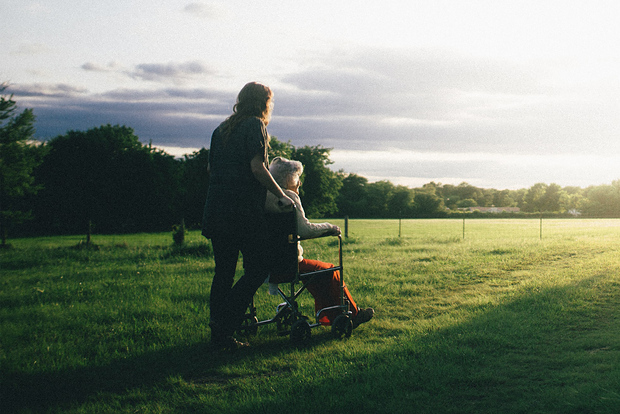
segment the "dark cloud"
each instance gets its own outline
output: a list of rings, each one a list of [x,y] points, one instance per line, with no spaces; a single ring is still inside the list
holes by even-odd
[[[37,92],[41,87],[23,86],[12,90],[20,107],[33,108],[36,116],[37,137],[44,140],[64,134],[69,130],[85,130],[107,124],[124,125],[132,128],[144,143],[151,141],[155,144],[198,148],[209,145],[204,139],[231,111],[230,94],[216,90],[196,89],[177,89],[171,88],[152,91],[134,90],[129,89],[112,91],[99,95],[68,95],[43,93]],[[57,89],[59,86],[49,86],[47,90]]]
[[[83,70],[91,72],[115,72],[132,78],[138,80],[163,83],[184,83],[193,79],[197,79],[217,73],[205,64],[199,61],[190,61],[179,63],[172,62],[166,63],[144,63],[136,65],[133,69],[128,70],[123,68],[120,64],[113,62],[104,65],[93,62],[86,62],[81,67]]]
[[[232,104],[228,102],[231,98],[231,94],[229,93],[201,88],[167,88],[163,89],[149,90],[127,89],[119,89],[107,92],[101,95],[106,99],[128,101],[155,101],[168,100],[172,98],[179,100],[195,101],[202,100],[221,103],[222,105],[229,104],[232,108]]]
[[[208,146],[205,138],[217,125],[221,121],[192,115],[171,115],[171,110],[182,110],[184,106],[165,105],[150,103],[87,102],[81,101],[70,107],[62,105],[35,108],[37,135],[40,139],[47,139],[64,134],[69,130],[86,130],[106,124],[119,125],[125,125],[132,128],[143,143],[153,142],[154,144],[197,148]]]
[[[17,96],[28,97],[38,97],[61,98],[71,97],[77,95],[86,94],[88,91],[84,88],[66,84],[41,84],[37,83],[35,84],[25,85],[21,84],[15,85],[9,85],[7,92],[14,94]]]
[[[139,64],[132,71],[126,72],[131,78],[157,82],[168,82],[166,81],[178,82],[197,77],[214,74],[215,72],[204,64],[196,61],[181,63],[151,63]]]

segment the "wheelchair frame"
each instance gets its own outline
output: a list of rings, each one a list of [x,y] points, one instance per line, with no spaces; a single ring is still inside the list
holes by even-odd
[[[344,273],[342,249],[342,236],[338,234],[338,265],[331,268],[300,274],[298,264],[298,241],[305,240],[299,237],[297,229],[296,209],[282,213],[270,213],[266,215],[269,230],[270,248],[269,263],[270,282],[278,284],[277,293],[284,302],[278,305],[275,316],[269,319],[259,321],[257,317],[257,309],[253,298],[249,306],[243,322],[240,331],[247,334],[256,334],[259,327],[273,323],[277,325],[278,335],[290,335],[290,340],[296,344],[302,344],[311,338],[311,329],[324,325],[319,321],[322,314],[327,311],[336,309],[342,311],[332,322],[332,333],[335,338],[350,337],[352,330],[352,321],[349,309],[349,303],[344,294]],[[302,293],[307,290],[307,286],[316,278],[325,274],[331,274],[335,271],[340,271],[340,304],[321,309],[315,314],[315,322],[311,323],[308,317],[303,315],[299,307],[297,300]],[[280,284],[289,283],[290,294],[285,293]],[[297,287],[297,283],[301,283],[301,287]],[[318,237],[329,237],[325,235]]]

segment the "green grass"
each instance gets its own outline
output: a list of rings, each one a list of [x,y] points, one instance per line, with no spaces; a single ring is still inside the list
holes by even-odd
[[[208,345],[208,295],[214,264],[205,241],[196,231],[188,235],[185,249],[173,248],[170,233],[93,237],[99,249],[76,249],[80,236],[13,240],[13,249],[0,251],[0,412],[98,413],[103,412],[177,413],[326,413],[616,413],[620,400],[620,220],[577,220],[544,220],[541,240],[539,220],[466,220],[464,238],[462,220],[403,220],[399,231],[399,220],[351,220],[344,250],[345,279],[359,305],[375,307],[376,318],[355,330],[349,340],[333,340],[327,328],[314,329],[309,345],[295,348],[270,325],[251,338],[252,348],[234,353],[213,352]],[[305,257],[337,261],[334,238],[304,242]],[[271,316],[279,301],[261,288],[256,297],[261,319]],[[311,313],[312,299],[306,294],[301,304]]]

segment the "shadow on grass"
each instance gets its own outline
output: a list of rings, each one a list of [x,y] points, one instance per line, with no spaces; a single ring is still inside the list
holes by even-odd
[[[592,285],[598,281],[593,278],[576,284],[545,289],[534,287],[499,305],[481,304],[470,310],[471,319],[447,328],[412,334],[397,328],[382,327],[381,322],[390,318],[387,314],[354,331],[351,352],[337,354],[340,366],[346,366],[346,370],[326,369],[311,382],[289,385],[296,369],[273,372],[272,387],[283,389],[276,398],[245,401],[229,408],[231,413],[288,412],[295,406],[297,412],[450,413],[615,413],[620,405],[620,368],[617,363],[620,357],[620,310],[612,297],[600,292],[593,294]],[[293,349],[283,341],[276,341],[234,353],[213,352],[207,344],[183,346],[116,361],[108,365],[34,374],[2,374],[2,404],[7,412],[60,410],[77,406],[105,394],[127,395],[131,390],[161,387],[171,378],[178,377],[193,383],[227,383],[237,378],[222,375],[220,368],[225,365],[263,357],[286,357]],[[209,408],[189,400],[169,403],[181,413],[188,409],[207,413]],[[319,352],[318,346],[331,340],[330,335],[313,335],[311,345],[301,352]],[[377,344],[377,352],[357,350],[355,342],[372,341]]]
[[[133,390],[146,390],[164,385],[170,378],[179,377],[190,382],[204,384],[209,383],[220,384],[235,380],[238,376],[221,374],[220,367],[246,360],[284,355],[294,350],[304,349],[309,350],[331,339],[330,335],[315,335],[309,343],[302,347],[293,346],[287,339],[277,340],[277,347],[270,343],[264,343],[245,349],[229,351],[215,349],[208,343],[180,346],[165,350],[149,352],[139,356],[116,360],[109,365],[67,369],[45,373],[2,373],[0,380],[0,413],[41,412],[55,412],[75,408],[89,401],[94,402],[97,395],[126,395]]]
[[[412,335],[390,329],[377,326],[369,330],[394,338],[394,345],[379,352],[367,354],[354,353],[342,355],[344,370],[334,370],[312,382],[301,385],[292,393],[282,393],[277,400],[257,403],[251,407],[230,411],[235,413],[285,412],[288,407],[304,407],[301,412],[314,413],[333,412],[390,413],[617,413],[620,401],[620,309],[614,295],[599,291],[594,295],[592,285],[598,283],[598,277],[561,287],[532,289],[499,305],[478,305],[468,321],[443,329]],[[353,341],[373,340],[380,345],[376,338],[365,337],[363,330],[354,333]],[[370,323],[381,324],[380,319]]]

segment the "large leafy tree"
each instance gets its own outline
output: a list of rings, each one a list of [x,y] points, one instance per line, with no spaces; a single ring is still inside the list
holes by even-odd
[[[399,185],[394,188],[388,202],[387,211],[388,217],[395,218],[403,218],[410,217],[413,213],[415,191],[405,186]]]
[[[523,209],[528,212],[540,212],[544,211],[544,206],[545,202],[544,197],[548,186],[544,183],[537,183],[530,187],[527,191],[523,199],[524,206]]]
[[[555,212],[561,210],[561,201],[565,193],[559,185],[553,184],[548,185],[544,183],[538,183],[529,188],[524,197],[524,210],[530,212]]]
[[[578,214],[582,213],[587,201],[582,194],[582,190],[580,188],[572,187],[566,187],[561,197],[560,202],[561,210],[566,211],[572,214]],[[573,190],[577,188],[577,191]]]
[[[414,215],[417,217],[436,217],[446,212],[442,197],[441,199],[437,194],[438,185],[432,182],[424,185],[421,189],[416,189],[414,197]]]
[[[300,161],[304,166],[304,172],[302,176],[302,185],[300,194],[306,214],[311,217],[321,217],[331,215],[337,212],[337,207],[336,200],[338,192],[342,185],[341,176],[327,167],[333,162],[328,158],[331,149],[320,146],[305,146],[300,148],[296,148],[292,151],[291,158]]]
[[[33,141],[35,118],[32,109],[27,109],[17,114],[17,107],[12,95],[9,97],[2,95],[0,99],[0,235],[2,239],[2,246],[6,246],[9,228],[22,221],[31,218],[31,212],[26,209],[22,202],[25,196],[36,193],[39,188],[35,183],[32,171],[41,162],[42,150]],[[0,88],[0,94],[7,90],[4,83]]]
[[[584,213],[589,216],[596,217],[620,217],[620,180],[614,180],[611,185],[601,185],[588,187],[585,191],[586,195],[586,199],[583,204],[584,206]]]
[[[269,159],[271,160],[276,157],[280,156],[291,160],[295,148],[289,141],[285,142],[279,141],[276,136],[271,136],[269,144]]]
[[[99,232],[125,232],[169,229],[171,225],[181,219],[174,214],[178,209],[181,174],[180,162],[164,152],[141,144],[131,127],[106,125],[85,131],[70,131],[49,141],[49,153],[38,173],[46,186],[38,205],[43,224],[55,232],[86,232],[91,222]]]
[[[367,217],[372,218],[383,218],[387,217],[388,211],[388,203],[394,192],[394,185],[390,182],[386,180],[370,183],[367,187]]]
[[[344,217],[348,216],[352,218],[360,218],[367,217],[368,209],[368,197],[367,193],[368,189],[368,180],[364,177],[351,173],[342,177],[342,185],[337,198],[338,214]]]
[[[209,183],[209,175],[207,169],[208,164],[209,150],[204,148],[191,154],[184,156],[183,165],[183,172],[181,188],[182,204],[181,202],[179,213],[189,227],[196,228],[200,226]]]
[[[561,210],[561,204],[560,202],[565,192],[562,189],[558,184],[553,183],[546,187],[545,194],[543,198],[543,207],[544,211],[552,212],[556,212]]]
[[[493,196],[493,205],[497,207],[513,207],[516,203],[511,194],[510,190],[502,190],[500,191],[496,191]]]

